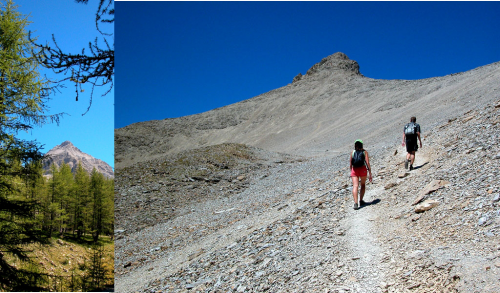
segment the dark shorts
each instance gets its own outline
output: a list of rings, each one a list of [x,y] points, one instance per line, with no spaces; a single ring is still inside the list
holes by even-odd
[[[406,140],[406,148],[408,153],[410,153],[418,150],[418,142],[416,137],[414,138],[408,137],[407,135]]]

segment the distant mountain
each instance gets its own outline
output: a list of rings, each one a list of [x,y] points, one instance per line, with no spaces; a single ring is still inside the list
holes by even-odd
[[[372,147],[376,143],[383,145],[388,141],[395,143],[400,139],[402,126],[414,115],[428,130],[472,109],[496,102],[499,95],[500,61],[465,72],[418,80],[393,80],[373,79],[363,75],[357,62],[338,52],[323,59],[308,70],[305,75],[299,74],[288,85],[240,102],[199,114],[177,118],[140,122],[115,130],[115,168],[120,169],[142,162],[160,158],[187,150],[230,142],[248,145],[272,151],[305,156],[341,153],[351,150],[354,140],[361,138]]]
[[[103,161],[95,158],[81,151],[76,147],[69,141],[66,141],[61,144],[51,149],[46,155],[46,157],[43,162],[43,169],[45,170],[45,174],[49,174],[50,167],[53,163],[59,166],[64,162],[70,166],[73,172],[75,172],[79,162],[80,162],[85,170],[90,174],[95,166],[97,171],[109,178],[114,178],[114,173],[112,167]]]

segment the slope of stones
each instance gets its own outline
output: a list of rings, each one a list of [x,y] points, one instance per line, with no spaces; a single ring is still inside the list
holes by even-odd
[[[453,284],[452,288],[461,292],[498,292],[500,288],[500,220],[500,148],[498,143],[500,136],[500,101],[479,109],[470,111],[434,129],[427,135],[424,142],[425,156],[420,162],[417,169],[408,176],[401,178],[393,178],[400,168],[401,160],[395,164],[387,164],[384,173],[390,176],[385,195],[388,199],[386,213],[380,223],[382,232],[379,237],[393,245],[391,255],[399,264],[404,266],[399,279],[398,287],[402,290],[407,284],[424,292],[429,292],[437,282]],[[448,184],[425,197],[439,202],[439,206],[421,214],[416,214],[411,204],[419,192],[434,180],[448,180]],[[427,280],[425,267],[431,263],[446,273],[440,280]]]
[[[161,189],[150,191],[158,197],[173,196],[180,202],[175,214],[148,224],[140,229],[133,223],[117,232],[116,251],[117,290],[123,292],[419,292],[498,292],[500,288],[500,168],[499,125],[500,101],[495,102],[481,105],[433,127],[427,127],[422,120],[424,146],[417,154],[416,169],[410,172],[403,171],[404,149],[389,141],[365,146],[370,153],[375,177],[374,184],[367,184],[366,206],[357,211],[353,211],[346,149],[344,154],[306,158],[281,157],[266,151],[252,149],[252,155],[221,168],[220,162],[234,156],[236,149],[248,151],[247,147],[229,144],[217,147],[216,153],[233,153],[221,160],[205,159],[215,149],[194,150],[183,155],[193,169],[206,172],[200,177],[181,168],[185,182],[176,186],[174,194]],[[146,187],[157,182],[178,181],[174,170],[167,174],[157,169],[163,160],[149,162],[148,168],[127,171],[116,176],[136,176],[132,182],[123,181],[118,188],[117,202],[145,196],[133,189],[139,186]],[[416,213],[412,204],[422,190],[434,180],[445,180],[450,183],[424,197],[440,202],[438,206],[423,213]],[[223,185],[237,184],[241,181],[247,182],[240,188],[229,188],[235,192],[227,192]],[[135,207],[122,204],[121,213],[128,216]],[[149,204],[142,207],[143,214],[163,205]],[[135,181],[154,175],[150,183]],[[199,194],[186,201],[181,200],[192,193]],[[199,170],[214,165],[214,171]],[[174,168],[173,161],[167,161],[168,168]],[[233,173],[215,175],[222,170]],[[127,221],[117,220],[118,227]],[[225,178],[217,182],[216,177]]]
[[[116,161],[118,168],[185,150],[228,142],[241,143],[274,151],[308,156],[323,155],[327,150],[332,154],[343,149],[359,136],[374,141],[384,141],[393,137],[393,131],[415,114],[421,121],[433,121],[426,127],[432,127],[445,122],[456,114],[473,108],[478,98],[484,103],[492,103],[498,94],[500,74],[500,63],[492,64],[461,73],[419,80],[377,80],[365,77],[359,73],[359,65],[341,53],[337,53],[316,64],[303,78],[288,85],[245,101],[200,114],[178,118],[136,123],[115,131]]]
[[[247,188],[251,179],[249,175],[258,171],[259,175],[252,176],[266,176],[267,169],[272,165],[302,159],[283,154],[278,154],[242,145],[228,143],[199,149],[186,151],[163,158],[137,164],[117,171],[115,186],[116,195],[115,200],[115,216],[118,230],[137,231],[149,226],[182,216],[182,209],[196,202],[202,204],[206,201],[221,197],[225,198],[238,193]]]

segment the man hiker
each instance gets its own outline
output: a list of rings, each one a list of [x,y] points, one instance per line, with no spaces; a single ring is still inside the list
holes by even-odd
[[[410,170],[413,170],[413,165],[415,158],[415,153],[418,149],[417,138],[420,143],[420,148],[422,148],[421,135],[420,137],[421,132],[420,125],[416,123],[416,117],[411,117],[410,123],[406,124],[404,128],[402,145],[405,146],[406,143],[407,154],[405,164],[405,169],[408,169],[408,163]]]

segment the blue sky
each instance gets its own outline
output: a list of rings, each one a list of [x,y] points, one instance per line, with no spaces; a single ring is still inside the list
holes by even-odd
[[[163,2],[115,1],[116,14],[115,32],[116,42],[116,84],[115,129],[137,122],[177,117],[199,113],[241,101],[289,84],[298,73],[305,74],[308,69],[325,57],[337,52],[342,52],[359,63],[361,73],[367,77],[379,79],[420,79],[457,73],[500,61],[500,2]]]
[[[73,84],[68,83],[61,93],[51,96],[51,100],[46,104],[50,107],[48,114],[64,112],[68,114],[61,119],[60,124],[49,124],[35,128],[28,133],[20,133],[18,137],[29,140],[35,140],[44,145],[43,153],[47,152],[52,148],[67,140],[71,141],[74,145],[82,151],[104,161],[114,167],[114,90],[104,97],[100,96],[109,88],[99,88],[94,91],[92,106],[89,112],[83,116],[88,107],[90,99],[90,87],[85,88],[85,92],[79,94],[79,102],[75,101],[75,89]],[[28,27],[38,39],[39,43],[51,42],[53,33],[59,45],[63,50],[73,53],[79,53],[83,48],[87,48],[89,41],[93,41],[100,34],[96,31],[95,20],[95,13],[97,9],[98,2],[93,0],[87,5],[77,3],[70,0],[45,0],[41,1],[27,0],[13,0],[18,7],[17,11],[25,15],[29,15],[28,20],[32,22]],[[58,79],[62,76],[57,76],[50,71],[42,70],[50,78]],[[112,32],[112,26],[108,26],[110,32]]]

